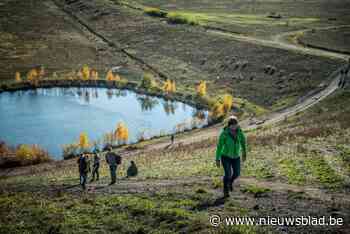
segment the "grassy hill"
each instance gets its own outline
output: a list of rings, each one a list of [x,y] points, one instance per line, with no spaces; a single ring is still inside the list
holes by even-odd
[[[226,233],[281,233],[284,229],[291,233],[316,233],[326,230],[330,233],[345,233],[348,228],[350,201],[348,195],[349,190],[350,110],[347,104],[350,94],[348,90],[338,92],[304,113],[286,120],[281,125],[268,127],[247,133],[249,147],[248,160],[243,166],[242,175],[234,189],[233,196],[225,203],[220,199],[222,187],[221,176],[223,172],[214,166],[214,158],[216,138],[197,142],[185,146],[177,145],[159,150],[144,150],[124,157],[122,166],[118,171],[118,184],[107,187],[109,181],[107,167],[103,161],[102,178],[99,182],[88,184],[88,192],[82,192],[78,184],[78,172],[75,160],[71,160],[26,168],[13,171],[7,176],[2,172],[0,192],[1,233],[27,232],[34,233],[52,232],[57,233],[84,233],[107,233],[111,232],[126,233],[185,233],[190,232],[207,233],[211,232]],[[211,214],[219,214],[223,217],[228,216],[254,216],[258,217],[277,216],[332,216],[344,218],[345,226],[306,226],[301,227],[255,226],[229,226],[222,225],[218,228],[211,227],[208,219]],[[138,178],[124,179],[126,168],[130,160],[135,160],[140,172]],[[190,135],[180,136],[178,140],[196,138]]]

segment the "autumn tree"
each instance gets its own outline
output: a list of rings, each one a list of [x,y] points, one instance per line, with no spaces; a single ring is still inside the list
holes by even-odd
[[[125,143],[128,139],[129,135],[127,127],[122,123],[118,123],[117,127],[115,131],[115,139],[119,141],[117,142],[121,142]]]
[[[223,102],[224,110],[226,113],[230,111],[232,107],[233,103],[233,97],[229,94],[225,94],[223,97]]]
[[[83,133],[80,134],[79,139],[78,146],[80,147],[81,151],[90,147],[88,135],[87,134],[83,132]]]
[[[91,69],[90,74],[91,79],[94,80],[98,80],[99,78],[97,70],[93,69]]]
[[[215,119],[219,119],[223,117],[225,115],[225,111],[224,104],[219,100],[217,100],[215,104],[213,106],[211,110],[212,117]]]
[[[82,79],[85,80],[91,79],[90,78],[90,69],[88,65],[84,65],[81,70],[82,75]]]
[[[112,71],[113,70],[109,70],[107,73],[106,78],[107,81],[120,81],[121,79],[119,75],[118,74],[114,75]]]
[[[140,86],[143,88],[147,89],[147,90],[157,86],[156,82],[152,74],[150,73],[144,73],[143,77],[142,78]]]
[[[22,144],[24,145],[20,145],[16,150],[15,154],[18,159],[21,160],[22,165],[33,164],[39,163],[42,162],[50,161],[50,158],[47,152],[39,147],[38,145],[30,145]]]
[[[163,86],[163,91],[167,93],[175,92],[176,90],[176,88],[175,81],[173,81],[169,79],[167,79]]]
[[[34,68],[30,70],[27,74],[27,79],[30,83],[34,85],[37,84],[39,78],[39,74],[37,70],[37,69]]]
[[[171,85],[171,92],[176,92],[176,85],[174,80],[172,80]]]
[[[206,85],[206,81],[199,81],[201,82],[197,85],[196,90],[198,95],[202,97],[206,95],[206,91],[207,87]]]
[[[22,81],[20,72],[16,72],[15,75],[15,81],[17,82],[21,82]]]

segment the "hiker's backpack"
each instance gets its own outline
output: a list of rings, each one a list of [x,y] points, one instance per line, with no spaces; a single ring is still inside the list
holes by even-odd
[[[122,157],[120,155],[116,155],[115,157],[116,161],[116,164],[119,165],[120,165],[122,161]]]

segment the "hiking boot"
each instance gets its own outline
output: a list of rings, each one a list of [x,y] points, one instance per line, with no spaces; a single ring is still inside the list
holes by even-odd
[[[225,191],[224,194],[223,198],[229,198],[230,196],[228,191]]]

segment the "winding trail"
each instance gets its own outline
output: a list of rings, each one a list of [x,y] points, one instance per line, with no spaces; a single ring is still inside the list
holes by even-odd
[[[263,46],[282,49],[292,51],[298,52],[309,55],[324,57],[334,59],[347,60],[350,56],[346,54],[325,50],[318,49],[316,48],[306,47],[297,43],[291,43],[289,39],[290,37],[307,32],[313,30],[311,29],[299,30],[295,31],[287,32],[279,34],[273,36],[272,40],[263,39],[247,36],[242,35],[226,30],[216,28],[214,29],[210,27],[205,27],[207,28],[207,32],[216,35],[226,36],[238,41],[246,42]],[[334,26],[319,28],[314,28],[317,30],[333,29],[345,27],[349,27],[350,25],[342,25],[340,26]]]

